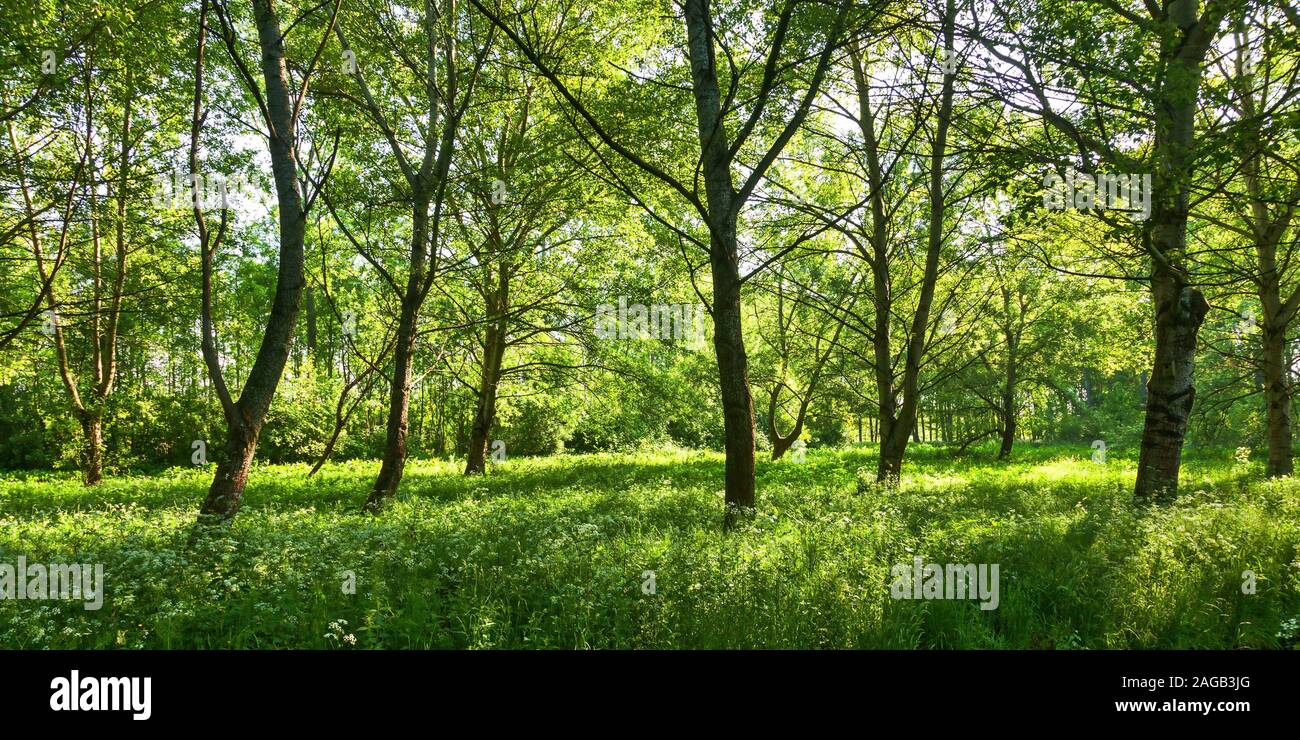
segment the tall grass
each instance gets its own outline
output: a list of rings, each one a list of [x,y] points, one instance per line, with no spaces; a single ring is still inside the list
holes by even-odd
[[[1258,466],[1235,461],[1231,451],[1200,451],[1185,464],[1183,495],[1170,505],[1139,506],[1132,500],[1133,463],[1110,451],[1106,465],[1092,464],[1087,446],[1023,447],[1012,463],[990,463],[987,449],[953,460],[946,450],[916,446],[897,491],[872,485],[873,449],[809,450],[805,462],[759,463],[759,508],[740,527],[722,529],[722,459],[716,454],[684,452],[578,455],[509,460],[483,478],[465,479],[456,463],[412,461],[397,504],[378,518],[358,512],[375,464],[337,463],[308,481],[305,466],[256,467],[241,511],[230,531],[187,551],[188,528],[211,476],[205,469],[176,469],[157,476],[114,479],[90,490],[63,476],[0,477],[0,561],[104,563],[107,594],[99,612],[70,601],[0,601],[0,646],[17,648],[1282,648],[1296,645],[1300,604],[1300,481],[1262,481]],[[918,557],[926,562],[1000,564],[999,608],[981,611],[978,601],[891,599],[891,567]],[[1244,570],[1255,573],[1256,593],[1242,593]],[[348,571],[355,577],[355,594],[343,592]]]

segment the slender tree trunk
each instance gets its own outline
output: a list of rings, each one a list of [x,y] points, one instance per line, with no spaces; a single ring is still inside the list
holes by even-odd
[[[279,208],[279,262],[275,293],[263,338],[239,400],[225,407],[228,433],[223,456],[199,514],[199,526],[228,522],[238,511],[261,430],[290,353],[304,282],[304,261],[305,219],[295,150],[296,130],[279,20],[271,0],[254,0],[254,15],[259,38],[266,101],[271,127],[268,143]],[[216,361],[209,342],[210,367]]]
[[[410,267],[401,300],[401,313],[394,349],[394,370],[390,389],[384,454],[378,476],[363,509],[377,514],[395,495],[402,478],[408,453],[407,443],[414,354],[419,328],[419,313],[438,270],[438,250],[445,195],[460,119],[474,90],[477,67],[463,93],[459,92],[456,22],[457,14],[455,0],[448,0],[440,10],[432,2],[424,4],[427,28],[440,28],[439,36],[429,38],[424,70],[427,109],[423,123],[422,159],[417,167],[408,162],[406,152],[359,71],[354,72],[366,109],[381,128],[411,190],[412,228],[410,243]],[[345,49],[350,49],[341,27],[335,25],[335,34]],[[441,64],[445,76],[442,86],[438,85],[437,70]]]
[[[486,460],[491,431],[495,416],[500,375],[506,346],[507,321],[505,314],[507,307],[504,291],[506,286],[504,277],[507,273],[503,266],[502,273],[503,278],[494,305],[489,310],[498,314],[500,318],[487,329],[483,351],[483,363],[474,421],[471,429],[467,463],[464,475],[480,475],[486,473]]]
[[[1015,439],[1017,424],[1017,410],[1015,401],[1018,371],[1016,353],[1018,337],[1008,332],[1007,343],[1007,361],[1006,374],[1001,396],[1001,445],[997,459],[1006,459],[1010,457]],[[1009,299],[1005,302],[1009,305]]]
[[[779,408],[778,404],[781,391],[786,385],[778,379],[769,397],[768,420],[769,435],[773,445],[771,459],[776,462],[786,453],[801,436],[809,408],[817,389],[821,373],[833,350],[843,324],[839,324],[825,354],[814,348],[816,355],[815,364],[803,394],[798,399],[799,404],[796,411],[794,425],[789,433],[782,435],[778,428],[777,417]],[[859,442],[861,435],[861,419],[859,415]]]
[[[408,453],[407,442],[413,363],[419,320],[419,310],[424,298],[428,251],[430,191],[424,187],[417,187],[412,215],[413,221],[410,252],[411,266],[401,304],[401,311],[394,349],[394,365],[387,417],[385,449],[379,473],[364,509],[377,514],[394,497],[402,479]]]
[[[741,320],[741,283],[737,245],[737,197],[730,168],[731,156],[724,122],[713,42],[714,31],[707,0],[686,0],[684,7],[688,47],[703,172],[709,213],[710,259],[713,287],[714,346],[717,359],[724,420],[726,523],[731,523],[740,510],[752,508],[755,502],[755,424]]]
[[[1293,474],[1291,418],[1291,390],[1289,381],[1284,332],[1269,325],[1264,327],[1263,370],[1265,381],[1265,395],[1267,404],[1268,454],[1266,473],[1269,477],[1287,476]]]
[[[934,292],[938,277],[938,259],[944,240],[942,222],[946,207],[944,199],[943,166],[954,91],[953,75],[945,75],[939,95],[934,139],[931,145],[928,192],[930,203],[925,265],[905,350],[901,382],[896,384],[890,321],[896,309],[889,272],[889,218],[883,195],[886,177],[879,160],[880,147],[870,96],[870,86],[860,49],[853,47],[851,55],[866,157],[872,219],[870,233],[875,311],[875,328],[873,340],[874,369],[879,405],[880,450],[876,481],[887,486],[898,486],[909,436],[920,441],[919,414],[919,379]],[[944,48],[952,48],[956,10],[950,0],[946,6],[940,34]]]
[[[371,493],[365,505],[365,509],[372,512],[379,512],[395,494],[402,479],[408,452],[407,441],[409,407],[418,312],[415,302],[409,299],[413,289],[418,292],[418,285],[421,278],[412,270],[408,298],[403,303],[394,352],[394,365],[388,407],[385,448],[380,470]]]

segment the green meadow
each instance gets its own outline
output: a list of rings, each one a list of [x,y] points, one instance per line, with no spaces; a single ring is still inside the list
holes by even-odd
[[[723,528],[723,460],[718,454],[682,451],[519,458],[496,465],[486,477],[462,477],[458,462],[412,461],[396,503],[379,517],[359,511],[376,466],[372,461],[331,464],[309,480],[305,465],[256,466],[241,511],[229,529],[191,543],[191,523],[212,476],[208,468],[171,469],[160,474],[114,476],[89,489],[68,473],[0,477],[0,562],[103,564],[105,584],[103,607],[92,611],[76,600],[0,601],[0,645],[11,648],[469,648],[473,649],[786,648],[994,648],[998,649],[1293,648],[1300,637],[1300,481],[1264,479],[1261,463],[1233,457],[1231,450],[1198,450],[1184,461],[1181,496],[1169,503],[1137,504],[1132,495],[1134,464],[1119,450],[1097,465],[1085,446],[1023,446],[1011,462],[991,462],[991,449],[976,449],[957,459],[948,448],[917,445],[897,491],[873,485],[875,454],[872,448],[810,449],[804,461],[759,462],[757,509],[731,529]],[[978,599],[894,599],[891,569],[920,557],[925,563],[998,564],[1000,579],[996,609],[981,609]]]

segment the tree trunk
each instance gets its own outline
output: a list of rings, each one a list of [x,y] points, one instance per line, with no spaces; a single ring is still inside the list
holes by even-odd
[[[879,483],[889,487],[898,487],[900,479],[903,459],[914,424],[902,419],[894,420],[882,416],[880,450],[876,480]]]
[[[1182,284],[1165,273],[1157,273],[1152,282],[1157,308],[1155,360],[1148,386],[1148,398],[1135,491],[1138,497],[1171,497],[1177,494],[1182,448],[1195,395],[1194,382],[1194,363],[1197,334],[1209,307],[1200,291]]]
[[[93,486],[102,482],[103,450],[102,417],[98,410],[91,410],[79,415],[83,432],[83,446],[81,458],[81,465],[84,485]]]
[[[363,508],[373,513],[379,512],[395,495],[402,478],[408,453],[407,446],[408,423],[413,362],[419,319],[419,309],[425,297],[426,270],[428,263],[429,207],[433,192],[426,187],[425,175],[420,175],[415,182],[410,252],[411,266],[401,304],[401,311],[394,349],[394,367],[389,399],[384,457],[373,488]],[[439,161],[448,156],[444,151]]]
[[[997,459],[1004,460],[1010,457],[1014,443],[1017,425],[1014,412],[1012,411],[1004,411],[1001,435],[1001,445]]]
[[[227,522],[238,510],[261,429],[289,356],[304,283],[304,259],[305,219],[295,150],[296,130],[279,20],[271,0],[254,0],[254,13],[261,51],[261,67],[265,85],[265,99],[271,127],[268,143],[279,210],[279,262],[273,303],[260,346],[238,402],[223,398],[228,431],[224,456],[218,463],[216,475],[200,511],[199,526]],[[209,342],[209,366],[217,364]],[[217,365],[214,380],[222,377]]]
[[[394,366],[388,407],[385,448],[380,470],[372,490],[364,507],[366,511],[377,512],[382,510],[395,494],[402,479],[408,452],[407,443],[408,420],[416,330],[418,319],[416,304],[409,298],[413,293],[417,294],[420,277],[413,268],[410,278],[407,296],[403,303],[394,352]]]
[[[1289,382],[1284,331],[1267,324],[1264,329],[1263,371],[1265,380],[1265,393],[1267,405],[1268,455],[1266,474],[1270,477],[1287,476],[1293,474],[1291,418],[1291,391]]]
[[[1017,361],[1016,350],[1019,340],[1019,336],[1008,336],[1007,366],[1005,380],[1002,392],[1000,415],[1001,419],[1001,445],[997,459],[1004,460],[1010,457],[1014,443],[1017,425],[1017,411],[1015,401],[1017,378]]]
[[[714,346],[718,364],[719,379],[724,415],[725,453],[725,501],[729,520],[738,510],[754,508],[755,500],[755,431],[754,414],[748,376],[748,364],[741,326],[740,280],[737,266],[732,259],[719,260],[716,254],[713,260],[714,306]],[[734,230],[731,235],[734,244]]]
[[[753,508],[755,500],[755,424],[741,320],[741,284],[736,231],[739,206],[730,168],[732,156],[725,127],[713,43],[714,31],[707,0],[685,0],[684,9],[690,65],[709,221],[711,270],[713,281],[714,346],[717,359],[724,420],[726,522],[730,524],[740,510]]]
[[[200,510],[199,523],[215,524],[229,521],[236,515],[242,500],[260,433],[260,427],[252,427],[237,423],[229,428],[222,457],[218,462],[216,473],[207,497]]]
[[[501,320],[489,327],[485,338],[481,379],[474,421],[472,426],[465,475],[480,475],[486,473],[486,461],[491,430],[495,417],[498,387],[506,342],[505,338],[506,324],[503,305],[496,308],[502,313]]]
[[[1194,363],[1197,335],[1209,307],[1201,292],[1190,286],[1191,280],[1184,267],[1190,192],[1195,159],[1195,125],[1204,59],[1229,4],[1206,4],[1204,17],[1196,18],[1197,2],[1179,2],[1180,16],[1174,19],[1179,31],[1161,42],[1161,59],[1167,66],[1155,105],[1154,156],[1155,161],[1149,230],[1142,234],[1153,262],[1151,289],[1156,315],[1156,342],[1154,363],[1148,384],[1147,405],[1135,491],[1137,497],[1171,496],[1177,495],[1181,452],[1194,399]]]

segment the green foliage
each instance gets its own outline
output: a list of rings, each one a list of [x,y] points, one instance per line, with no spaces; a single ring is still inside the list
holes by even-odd
[[[922,445],[897,492],[857,483],[857,470],[874,470],[872,450],[809,451],[806,462],[759,462],[760,505],[753,517],[729,533],[718,526],[720,456],[706,453],[567,455],[542,459],[510,458],[484,478],[462,479],[457,463],[411,463],[399,502],[380,519],[357,512],[357,496],[373,473],[373,463],[334,464],[307,481],[304,466],[258,466],[253,474],[242,514],[225,535],[185,548],[194,504],[208,483],[208,470],[176,469],[160,476],[117,478],[91,490],[66,477],[8,475],[0,484],[0,561],[104,563],[107,596],[100,612],[67,601],[0,602],[0,643],[21,648],[844,648],[1282,648],[1295,646],[1300,600],[1300,481],[1260,481],[1258,468],[1241,468],[1226,449],[1191,456],[1185,471],[1186,494],[1171,506],[1138,506],[1130,496],[1134,460],[1120,452],[1098,466],[1082,446],[1023,447],[1015,463],[986,463],[987,449],[958,463]],[[1000,605],[983,612],[976,601],[915,601],[890,598],[890,569],[919,555],[927,562],[1000,563]],[[1257,594],[1241,593],[1245,569],[1257,576]],[[344,570],[356,574],[356,594],[343,594]],[[644,571],[654,571],[655,594],[643,593]]]

